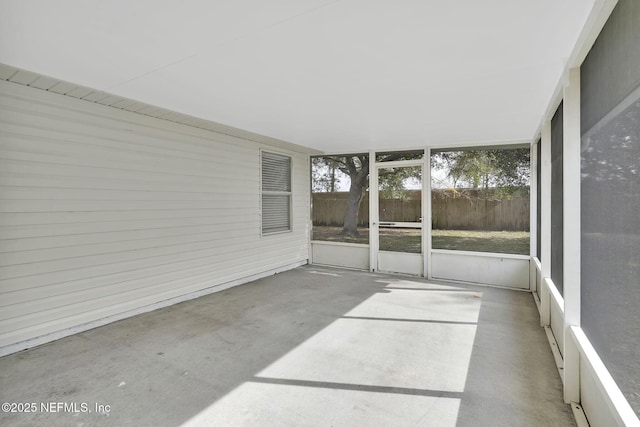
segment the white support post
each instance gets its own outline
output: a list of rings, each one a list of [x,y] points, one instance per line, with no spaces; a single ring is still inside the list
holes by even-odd
[[[369,237],[370,259],[370,272],[374,272],[378,270],[379,231],[378,228],[379,218],[378,201],[378,173],[375,164],[375,151],[369,151]]]
[[[307,154],[307,162],[306,166],[309,173],[309,186],[308,184],[309,197],[308,210],[307,215],[308,219],[307,223],[308,231],[307,229],[308,243],[308,264],[313,264],[313,248],[311,242],[313,239],[313,184],[312,171],[311,156]]]
[[[551,121],[547,120],[544,124],[541,133],[541,188],[541,266],[542,285],[539,293],[541,308],[541,326],[550,326],[550,298],[549,291],[545,283],[545,279],[550,277],[551,263]]]
[[[423,235],[423,248],[424,270],[423,274],[426,279],[431,279],[431,246],[432,226],[431,211],[432,207],[431,198],[431,151],[430,147],[426,147],[424,155],[423,178],[423,191],[422,198],[423,202],[422,213]]]
[[[530,196],[530,217],[529,221],[530,225],[530,229],[529,233],[530,237],[530,261],[529,288],[532,292],[536,291],[536,267],[532,257],[536,257],[537,241],[537,187],[539,184],[537,181],[537,165],[540,160],[537,157],[537,141],[530,146],[530,169],[531,173]]]
[[[580,288],[581,265],[580,252],[581,230],[580,167],[581,158],[580,153],[581,138],[580,117],[580,68],[575,68],[568,71],[568,78],[564,88],[563,119],[564,126],[563,131],[563,234],[564,247],[563,266],[564,326],[564,397],[566,403],[575,402],[580,402],[580,356],[579,351],[570,334],[571,326],[579,327],[581,323],[580,312],[581,293]]]

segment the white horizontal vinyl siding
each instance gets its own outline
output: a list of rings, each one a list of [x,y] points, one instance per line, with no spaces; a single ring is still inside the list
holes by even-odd
[[[182,125],[7,82],[0,82],[0,348],[200,291],[308,260],[309,181],[308,156],[303,150],[287,150],[228,135]],[[293,190],[292,232],[269,236],[260,236],[260,148],[292,156]]]

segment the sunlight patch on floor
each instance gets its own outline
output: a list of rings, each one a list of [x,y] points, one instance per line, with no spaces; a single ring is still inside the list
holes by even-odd
[[[401,280],[388,281],[388,287],[375,294],[257,374],[253,380],[246,382],[192,419],[185,425],[402,425],[455,426],[461,397],[464,390],[476,331],[482,293],[448,286]]]
[[[279,378],[312,381],[451,391],[463,391],[476,325],[463,325],[420,323],[398,321],[354,319],[340,319],[258,374],[259,377]]]
[[[387,284],[387,287],[396,288],[420,289],[443,290],[447,290],[451,291],[458,290],[467,290],[466,288],[458,287],[451,285],[417,281],[401,279],[382,278],[375,281],[379,283]]]
[[[211,407],[196,416],[183,425],[188,427],[199,426],[318,426],[382,426],[415,425],[434,427],[455,426],[460,403],[459,399],[404,395],[347,390],[254,383],[249,382],[243,384]]]

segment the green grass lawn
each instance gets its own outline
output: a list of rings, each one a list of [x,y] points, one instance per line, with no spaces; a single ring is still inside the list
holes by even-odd
[[[446,230],[432,230],[432,249],[447,249],[471,251],[516,254],[529,255],[530,249],[529,232],[493,231]]]
[[[432,230],[432,249],[442,249],[515,254],[529,255],[529,232],[491,231],[445,230]],[[421,241],[420,230],[408,229],[380,228],[380,250],[416,253],[421,253]],[[313,226],[313,239],[317,240],[368,244],[368,228],[359,229],[361,236],[357,238],[347,238],[339,235],[341,227],[323,227]]]

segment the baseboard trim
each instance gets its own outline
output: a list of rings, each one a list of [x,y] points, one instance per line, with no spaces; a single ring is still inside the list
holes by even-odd
[[[297,262],[288,264],[259,273],[244,277],[207,288],[158,302],[135,309],[116,314],[51,333],[5,346],[0,348],[0,357],[5,356],[25,350],[52,342],[65,337],[73,335],[111,323],[141,314],[214,293],[286,271],[308,264],[308,260],[303,260]]]

